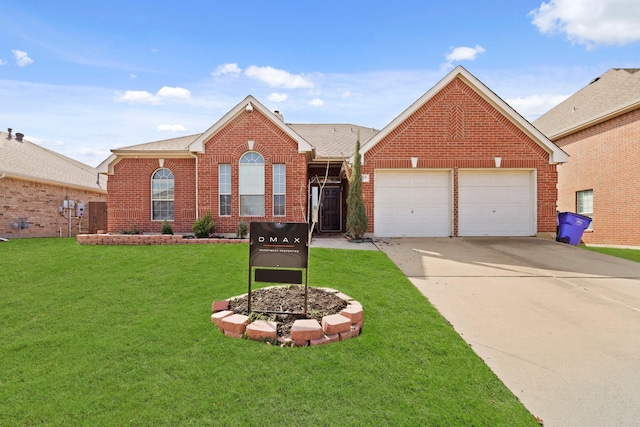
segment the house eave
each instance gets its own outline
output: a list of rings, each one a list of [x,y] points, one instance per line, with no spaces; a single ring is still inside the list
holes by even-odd
[[[588,128],[612,119],[640,108],[640,99],[623,107],[613,109],[598,116],[590,118],[571,126],[560,130],[548,136],[551,141],[556,141],[563,138]]]
[[[95,187],[87,186],[54,180],[50,180],[12,172],[7,172],[2,172],[3,178],[7,178],[31,182],[53,186],[92,192],[103,194],[107,194],[107,190],[99,187]],[[97,173],[96,175],[96,181],[97,179]]]

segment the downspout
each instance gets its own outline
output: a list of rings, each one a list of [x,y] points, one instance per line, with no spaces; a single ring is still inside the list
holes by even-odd
[[[195,218],[198,219],[199,217],[199,203],[198,182],[198,158],[197,153],[195,154],[191,152],[189,153],[195,160]]]

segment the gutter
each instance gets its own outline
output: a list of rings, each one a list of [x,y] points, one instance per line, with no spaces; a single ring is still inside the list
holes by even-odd
[[[2,179],[6,177],[6,173],[2,172],[0,174],[0,179]]]

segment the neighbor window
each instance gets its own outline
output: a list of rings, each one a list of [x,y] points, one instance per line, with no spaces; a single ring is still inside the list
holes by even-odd
[[[265,208],[264,192],[265,186],[264,159],[259,153],[253,152],[248,152],[241,157],[239,167],[239,196],[240,216],[264,216]]]
[[[590,190],[578,191],[576,194],[576,202],[577,208],[576,210],[578,214],[591,218],[592,220],[588,228],[589,229],[593,229],[593,191],[591,188]]]
[[[273,216],[285,216],[286,214],[285,204],[286,200],[286,169],[285,164],[273,164]]]
[[[219,189],[219,216],[231,216],[231,164],[219,164],[219,175],[218,179]]]
[[[171,221],[174,220],[174,174],[168,169],[163,168],[157,170],[152,177],[151,193],[152,211],[152,220],[162,221],[167,220]]]

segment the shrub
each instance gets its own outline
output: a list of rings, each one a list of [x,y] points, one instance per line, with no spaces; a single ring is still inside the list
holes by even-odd
[[[353,169],[350,182],[347,200],[347,223],[346,225],[347,231],[353,239],[361,239],[366,231],[368,223],[364,203],[361,197],[362,190],[361,185],[362,176],[361,175],[361,164],[360,145],[359,134],[355,150]]]
[[[241,238],[245,238],[247,234],[248,230],[247,224],[245,221],[241,221],[238,223],[237,230],[237,234],[236,232],[237,237]]]
[[[164,220],[162,224],[161,230],[161,234],[168,234],[172,235],[174,234],[173,231],[171,224],[166,220]]]
[[[215,224],[210,211],[207,211],[206,215],[198,219],[196,219],[192,227],[192,229],[196,238],[205,238],[210,236],[213,232],[215,228]]]

